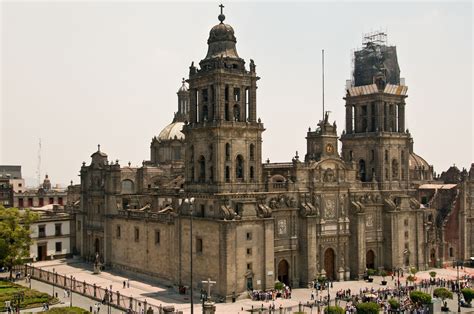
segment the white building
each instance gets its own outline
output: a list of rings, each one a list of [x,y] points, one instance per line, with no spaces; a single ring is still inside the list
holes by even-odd
[[[32,208],[33,211],[39,213],[40,217],[38,221],[31,225],[31,235],[33,242],[30,248],[30,258],[35,261],[49,260],[59,258],[63,258],[72,254],[71,243],[71,216],[67,213],[58,211],[57,206],[47,205],[40,208]]]

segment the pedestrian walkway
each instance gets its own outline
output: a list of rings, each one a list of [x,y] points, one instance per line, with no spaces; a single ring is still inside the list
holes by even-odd
[[[99,274],[93,274],[91,265],[75,260],[55,260],[35,263],[32,266],[59,273],[68,277],[73,276],[80,282],[85,281],[89,284],[95,284],[99,287],[110,288],[114,291],[118,291],[125,296],[129,296],[156,306],[174,306],[176,310],[190,313],[190,306],[189,295],[182,295],[170,287],[166,287],[150,280],[140,280],[140,275],[131,274],[128,276],[114,270],[110,271],[104,271]],[[266,308],[274,304],[275,308],[279,309],[280,305],[285,309],[291,308],[296,312],[300,303],[304,305],[311,301],[311,289],[305,288],[292,289],[292,298],[265,302],[259,301],[253,301],[249,298],[245,298],[234,303],[216,303],[217,313],[249,313],[249,309]],[[382,278],[374,275],[374,282],[356,281],[334,282],[331,289],[322,291],[316,296],[316,300],[329,294],[332,306],[334,303],[337,290],[350,289],[355,292],[365,288],[396,288],[397,277],[385,277],[388,283],[385,287],[381,285]],[[73,298],[73,304],[88,309],[97,302],[74,293]],[[451,279],[456,278],[458,270],[450,268],[435,269],[439,278],[443,277]],[[194,311],[198,313],[202,312],[199,297],[195,292],[194,305]],[[37,282],[40,291],[52,291],[52,286],[41,282]],[[460,276],[468,275],[474,276],[474,269],[466,267],[460,271]],[[448,300],[448,306],[452,309],[457,309],[457,298],[455,295],[453,300]],[[416,274],[419,279],[429,278],[429,271],[423,271]],[[309,312],[317,313],[317,309],[302,308]],[[473,309],[462,308],[461,312],[468,313]],[[399,280],[404,284],[407,275]],[[103,306],[99,313],[105,313]],[[121,312],[114,309],[113,313]],[[74,303],[76,299],[81,301]]]

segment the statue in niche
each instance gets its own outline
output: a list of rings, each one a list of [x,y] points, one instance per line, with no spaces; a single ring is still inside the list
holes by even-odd
[[[327,168],[324,174],[324,182],[328,182],[329,183],[334,182],[334,170],[330,168],[328,170]]]

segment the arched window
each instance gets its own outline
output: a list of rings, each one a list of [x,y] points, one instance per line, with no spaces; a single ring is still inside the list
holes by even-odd
[[[392,162],[392,178],[393,180],[397,180],[399,175],[399,168],[398,161],[395,159],[393,159]]]
[[[233,109],[234,121],[240,121],[240,108],[238,104],[237,104],[235,105],[234,105]]]
[[[228,143],[226,143],[225,148],[225,152],[226,160],[230,160],[230,154],[231,156],[230,148],[230,144]]]
[[[250,160],[254,160],[254,152],[255,154],[254,150],[255,150],[254,144],[250,144],[249,154],[250,156]]]
[[[225,178],[226,182],[229,182],[230,180],[230,167],[228,166],[226,166],[225,171]]]
[[[244,178],[243,161],[243,157],[240,155],[238,155],[236,159],[236,178],[238,179],[242,179]]]
[[[128,180],[122,180],[122,194],[130,194],[134,193],[134,182],[131,180],[126,179]]]
[[[208,121],[209,116],[209,112],[208,107],[207,105],[204,105],[202,109],[202,121]]]
[[[360,179],[362,182],[366,182],[366,167],[365,162],[362,158],[359,162],[359,173]]]
[[[250,168],[250,174],[249,172],[250,179],[252,179],[253,181],[254,177],[254,168],[252,165]]]
[[[206,177],[206,169],[205,160],[204,156],[201,155],[198,162],[199,162],[199,180],[200,182],[204,182]]]

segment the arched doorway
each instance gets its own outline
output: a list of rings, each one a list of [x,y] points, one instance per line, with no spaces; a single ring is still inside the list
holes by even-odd
[[[324,268],[326,272],[326,277],[331,280],[335,280],[335,254],[333,248],[329,248],[325,251],[324,256]]]
[[[94,251],[96,254],[100,252],[100,243],[98,238],[95,239],[94,247]]]
[[[430,267],[436,267],[436,252],[434,248],[432,248],[430,252]]]
[[[279,262],[278,267],[278,280],[286,285],[289,285],[289,266],[288,262],[284,259],[283,259]]]
[[[375,269],[375,255],[373,251],[374,250],[369,250],[366,254],[366,268],[369,269]]]

